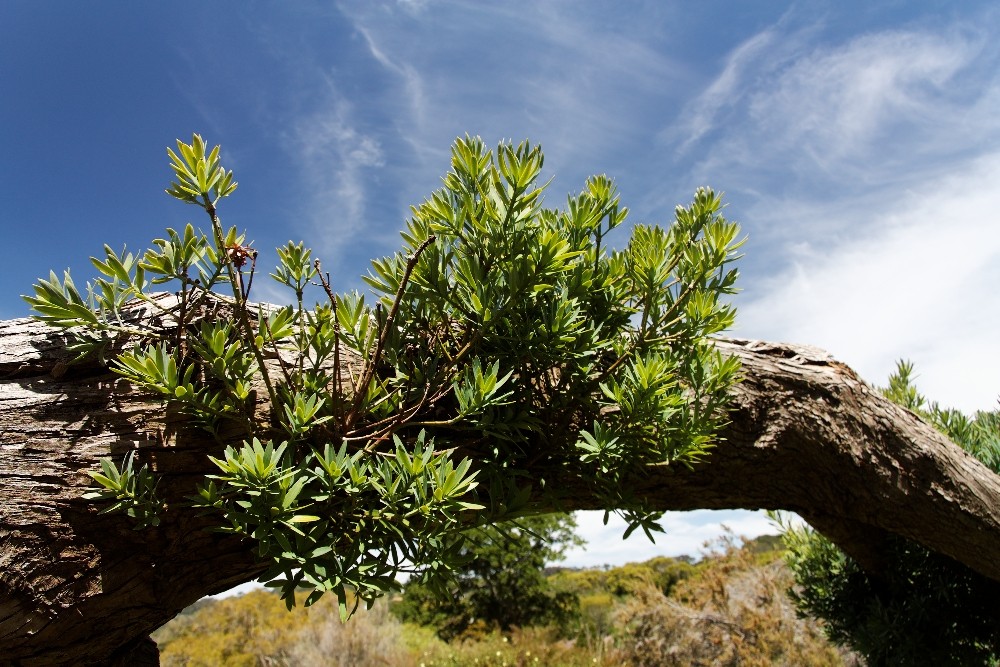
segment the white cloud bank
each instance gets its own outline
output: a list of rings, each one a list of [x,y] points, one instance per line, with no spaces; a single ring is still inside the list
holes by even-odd
[[[908,358],[916,364],[919,385],[932,400],[967,411],[995,408],[1000,386],[1000,193],[1000,157],[998,153],[974,161],[961,172],[944,179],[922,182],[911,190],[868,211],[869,225],[863,220],[839,221],[833,226],[853,230],[849,237],[824,243],[802,242],[789,249],[790,264],[760,286],[761,295],[742,304],[736,335],[811,344],[825,348],[873,383],[884,383],[897,358]],[[807,218],[837,216],[831,206],[819,211],[799,213]]]
[[[1000,385],[1000,213],[1000,85],[990,64],[999,61],[996,46],[969,20],[926,31],[889,30],[818,46],[797,39],[781,40],[764,31],[735,50],[714,82],[688,108],[700,122],[686,145],[696,140],[706,157],[693,170],[743,201],[733,215],[744,222],[751,236],[746,262],[754,277],[741,300],[735,335],[822,346],[873,383],[884,383],[900,357],[915,362],[919,387],[932,400],[967,411],[996,408]],[[716,118],[720,97],[737,101],[724,117]]]

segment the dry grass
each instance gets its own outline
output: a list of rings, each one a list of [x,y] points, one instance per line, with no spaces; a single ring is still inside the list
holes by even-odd
[[[299,667],[369,667],[407,664],[409,657],[401,643],[402,625],[389,614],[387,604],[381,600],[370,610],[360,609],[348,623],[342,623],[335,605],[326,605],[310,616],[309,623],[299,631],[287,649],[285,665]]]
[[[791,574],[780,560],[773,557],[770,563],[759,563],[759,557],[736,546],[736,541],[730,536],[723,539],[721,554],[712,557],[700,570],[699,575],[680,583],[669,598],[656,588],[647,588],[617,610],[616,624],[625,629],[618,641],[623,660],[638,667],[702,666],[741,667],[799,666],[835,667],[859,664],[856,658],[831,646],[825,638],[820,625],[812,619],[799,619],[785,592],[792,583]]]

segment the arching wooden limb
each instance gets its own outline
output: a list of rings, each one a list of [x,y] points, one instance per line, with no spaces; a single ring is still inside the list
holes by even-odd
[[[158,528],[135,532],[126,518],[97,514],[99,507],[81,497],[101,456],[119,458],[136,446],[164,478],[160,486],[169,500],[180,501],[209,469],[205,454],[222,448],[213,438],[181,429],[158,404],[143,399],[98,366],[69,366],[59,333],[28,319],[0,323],[0,665],[122,664],[130,658],[156,664],[142,638],[196,599],[254,578],[262,569],[243,542],[204,530],[207,521],[190,511],[170,510]],[[722,339],[718,346],[743,360],[745,381],[738,387],[732,421],[710,458],[696,468],[658,467],[637,488],[656,507],[666,510],[745,508],[787,509],[798,512],[870,569],[879,568],[878,542],[892,532],[912,539],[1000,582],[1000,478],[909,412],[882,398],[845,366],[812,347]],[[595,509],[595,501],[569,472],[564,479],[546,479],[568,490],[565,509]]]

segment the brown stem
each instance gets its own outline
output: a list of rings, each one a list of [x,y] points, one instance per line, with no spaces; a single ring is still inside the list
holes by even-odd
[[[248,317],[246,304],[237,267],[226,249],[222,230],[221,221],[214,205],[205,194],[203,205],[212,222],[213,233],[215,237],[217,253],[222,257],[226,265],[235,303],[236,316],[243,331],[244,340],[250,347],[258,364],[272,406],[279,406],[279,398],[267,370],[262,352],[256,345],[254,340],[255,336]]]
[[[333,312],[334,342],[334,395],[335,399],[333,407],[335,414],[334,421],[343,433],[342,415],[338,414],[340,410],[340,402],[343,398],[343,386],[340,369],[340,331],[339,318],[337,312],[338,300],[331,287],[329,274],[323,275],[320,260],[316,258],[314,265],[321,284],[330,301]]]
[[[351,408],[345,420],[345,432],[349,432],[358,417],[359,408],[367,393],[367,389],[373,377],[377,365],[381,357],[385,342],[388,337],[392,325],[399,308],[406,286],[420,256],[427,247],[436,240],[436,236],[431,235],[416,249],[408,261],[395,296],[379,336],[374,352],[365,362]]]

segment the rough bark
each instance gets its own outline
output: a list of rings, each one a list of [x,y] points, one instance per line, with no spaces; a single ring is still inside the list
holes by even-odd
[[[99,507],[80,498],[100,458],[138,448],[164,478],[160,488],[179,501],[208,470],[205,454],[220,448],[212,439],[185,430],[156,403],[144,399],[98,366],[69,366],[59,333],[28,319],[0,323],[0,665],[156,664],[147,635],[193,601],[253,578],[262,570],[245,543],[204,530],[206,522],[189,512],[171,512],[159,528],[136,532],[123,517],[97,514]],[[723,440],[705,463],[692,469],[665,466],[650,471],[637,490],[663,510],[743,508],[788,509],[799,513],[874,572],[880,567],[879,543],[892,533],[910,538],[1000,582],[1000,479],[911,413],[885,400],[847,368],[819,350],[800,346],[725,339],[718,346],[742,359],[746,378],[735,391],[735,409]],[[561,509],[593,509],[596,500],[581,487]],[[573,490],[576,477],[546,481]]]

